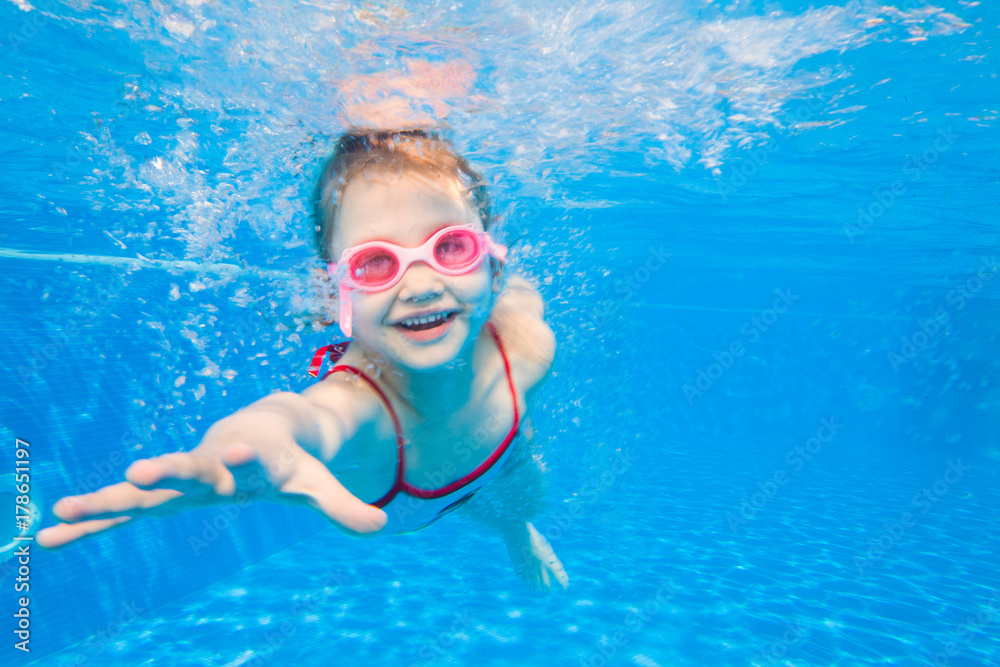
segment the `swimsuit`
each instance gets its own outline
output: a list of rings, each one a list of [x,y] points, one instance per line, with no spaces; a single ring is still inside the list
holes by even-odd
[[[347,365],[337,365],[324,375],[323,379],[333,373],[344,371],[351,373],[365,381],[379,396],[392,420],[396,433],[397,453],[396,476],[392,487],[385,495],[371,504],[384,510],[388,516],[388,521],[382,531],[389,533],[412,532],[423,528],[465,503],[499,471],[512,450],[510,445],[519,431],[520,418],[516,394],[508,359],[496,330],[491,324],[486,324],[502,357],[513,405],[513,424],[507,435],[497,449],[477,468],[463,477],[439,489],[421,489],[405,480],[405,441],[397,414],[387,396],[377,383],[358,368]],[[329,352],[335,362],[346,349],[346,343],[322,348],[314,359],[311,373],[316,374],[324,356]]]

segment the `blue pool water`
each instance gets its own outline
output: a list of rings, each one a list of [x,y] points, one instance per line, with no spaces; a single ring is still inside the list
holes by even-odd
[[[513,267],[538,281],[560,344],[554,372],[532,406],[535,440],[545,460],[548,504],[536,523],[560,555],[572,580],[567,592],[543,597],[518,586],[500,539],[456,516],[408,537],[352,541],[307,511],[269,506],[211,510],[135,525],[57,552],[30,552],[31,654],[15,649],[16,562],[0,563],[5,642],[0,662],[13,665],[641,665],[956,665],[1000,665],[1000,364],[997,360],[1000,298],[998,10],[994,2],[556,2],[206,2],[108,3],[5,0],[0,4],[1,322],[0,482],[15,469],[15,438],[30,442],[33,498],[48,524],[54,499],[116,481],[134,459],[192,447],[209,423],[273,390],[303,390],[309,356],[329,335],[309,325],[314,306],[307,196],[315,170],[362,100],[376,98],[446,122],[457,145],[493,184],[501,235],[513,245]]]

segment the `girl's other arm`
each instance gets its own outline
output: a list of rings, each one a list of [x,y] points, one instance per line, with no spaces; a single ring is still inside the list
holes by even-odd
[[[491,321],[497,328],[508,352],[520,368],[519,386],[529,398],[539,387],[548,375],[554,359],[556,343],[553,332],[544,319],[544,303],[537,289],[523,276],[511,275],[498,298],[491,316]]]
[[[547,588],[558,584],[564,588],[568,587],[568,575],[549,544],[528,520],[540,512],[542,505],[542,472],[528,448],[522,446],[511,459],[496,480],[478,493],[467,506],[467,514],[476,521],[494,527],[503,535],[511,561],[520,579],[537,588]],[[544,319],[544,303],[537,289],[526,278],[511,274],[498,299],[491,317],[511,358],[517,385],[523,392],[527,403],[549,375],[555,354],[555,336]],[[530,422],[525,418],[522,429],[528,440],[531,436]]]
[[[568,575],[548,542],[528,520],[540,512],[542,505],[542,475],[539,466],[526,447],[522,447],[507,463],[496,479],[478,492],[463,507],[464,515],[476,522],[497,530],[503,537],[513,566],[518,578],[533,588],[540,589],[552,588],[557,584],[564,589],[568,587]]]

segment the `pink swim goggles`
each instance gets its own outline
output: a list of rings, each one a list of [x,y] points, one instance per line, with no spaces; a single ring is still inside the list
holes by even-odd
[[[465,224],[446,227],[438,231],[419,247],[409,248],[384,241],[373,241],[346,248],[337,263],[328,263],[328,272],[338,279],[340,300],[340,328],[347,337],[352,336],[352,314],[349,290],[376,292],[386,290],[397,284],[411,264],[421,260],[443,275],[454,276],[466,274],[478,268],[488,254],[502,262],[506,257],[507,248],[494,242],[489,235],[475,224]]]

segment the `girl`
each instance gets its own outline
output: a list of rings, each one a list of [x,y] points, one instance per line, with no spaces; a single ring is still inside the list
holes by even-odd
[[[54,548],[138,517],[248,497],[307,503],[351,535],[416,531],[458,507],[502,533],[519,577],[536,586],[568,585],[567,575],[546,540],[526,521],[538,504],[539,470],[516,436],[523,429],[528,400],[550,371],[555,345],[538,292],[523,279],[512,277],[504,287],[502,267],[506,250],[489,237],[489,198],[476,172],[439,136],[428,131],[355,131],[342,135],[315,188],[316,238],[339,292],[333,311],[350,344],[325,348],[336,364],[321,381],[300,394],[274,393],[214,424],[194,450],[137,461],[125,472],[127,480],[90,494],[61,499],[52,510],[64,523],[39,531],[37,542]],[[324,359],[318,353],[310,372],[316,375]]]

